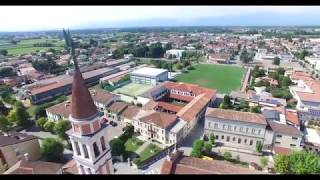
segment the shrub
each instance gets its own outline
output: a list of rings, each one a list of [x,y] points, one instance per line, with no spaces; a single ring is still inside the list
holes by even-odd
[[[262,145],[261,141],[257,141],[256,144],[256,151],[260,153],[262,150]]]
[[[223,157],[227,160],[231,160],[232,156],[232,154],[230,152],[226,151],[225,153],[224,151]]]
[[[47,121],[44,125],[44,129],[45,131],[52,132],[53,134],[54,130],[55,123],[51,121]]]
[[[137,158],[132,162],[138,166],[141,164],[141,160],[138,158]]]
[[[268,159],[266,157],[262,157],[261,156],[260,161],[262,168],[266,167],[268,164]]]
[[[39,118],[36,122],[36,128],[37,126],[40,130],[44,130],[44,126],[47,122],[47,119],[43,117]]]
[[[212,144],[210,141],[208,143],[207,141],[204,145],[205,151],[208,153],[210,153],[212,149]]]
[[[109,142],[111,149],[111,154],[114,156],[119,156],[124,154],[125,150],[125,145],[124,145],[125,143],[121,140],[119,138],[115,138],[117,139],[114,139]]]

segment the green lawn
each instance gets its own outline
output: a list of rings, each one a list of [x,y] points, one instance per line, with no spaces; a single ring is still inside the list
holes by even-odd
[[[211,88],[218,90],[219,93],[229,93],[233,90],[238,90],[241,86],[241,81],[246,71],[242,68],[233,66],[223,65],[202,64],[194,65],[195,69],[177,76],[176,79],[177,81],[195,84],[199,85],[204,87]]]
[[[136,138],[130,138],[130,140],[129,138],[125,144],[126,151],[131,152],[135,152],[143,143],[144,142]]]
[[[161,151],[161,148],[157,146],[156,146],[154,150],[152,152],[151,146],[152,148],[152,144],[150,144],[139,154],[140,156],[139,160],[140,159],[142,161],[143,161],[152,156],[158,152]]]
[[[132,96],[136,96],[143,93],[151,88],[152,88],[152,86],[143,84],[129,83],[131,84],[128,84],[119,88],[118,88],[113,91],[114,93],[118,93],[127,95]]]

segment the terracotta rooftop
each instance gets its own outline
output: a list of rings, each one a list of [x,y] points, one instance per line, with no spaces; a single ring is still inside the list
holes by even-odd
[[[297,112],[293,112],[293,111],[286,110],[286,120],[291,122],[292,123],[296,125],[300,125],[299,117],[298,116]]]
[[[277,146],[274,146],[273,150],[275,154],[288,155],[291,153],[291,149],[290,148],[286,148]]]
[[[185,156],[181,154],[180,157],[175,157],[175,159],[171,159],[170,162],[167,158],[162,165],[161,174],[263,174],[263,172],[259,171],[251,170],[248,168],[246,168],[234,165],[228,162],[215,160],[211,161],[212,160],[205,160],[198,158],[191,157]]]
[[[31,135],[27,135],[22,133],[14,133],[9,136],[6,136],[0,135],[0,147],[11,145],[12,145],[28,141],[30,140],[37,139],[37,137]]]
[[[173,104],[165,102],[160,102],[162,101],[158,102],[157,108],[159,108],[175,112],[176,113],[182,109],[183,107]]]
[[[129,106],[127,105],[129,104],[122,102],[114,102],[112,105],[107,108],[107,110],[108,110],[114,113],[120,113]]]
[[[133,105],[129,105],[122,113],[121,116],[125,117],[126,118],[131,119],[138,114],[141,108]]]
[[[154,112],[141,118],[139,118],[139,120],[145,123],[153,123],[159,127],[160,127],[164,129],[168,128],[171,125],[175,122],[177,121],[177,116],[165,113],[159,112]]]
[[[8,170],[7,170],[5,174],[55,174],[62,168],[63,164],[50,162],[42,161],[32,161],[20,160],[12,167]]]
[[[79,68],[76,66],[73,78],[72,89],[72,94],[71,107],[72,107],[71,111],[71,115],[72,117],[80,120],[84,120],[97,114],[97,109],[94,103],[90,93],[86,85]]]
[[[58,104],[57,104],[46,109],[46,111],[50,112],[50,113],[63,116],[63,118],[68,119],[70,114],[71,114],[71,103],[69,102],[63,102]]]
[[[78,174],[78,169],[76,163],[74,159],[73,159],[68,162],[62,167],[64,175],[65,174]]]
[[[288,135],[302,136],[302,133],[296,128],[290,125],[283,124],[275,122],[269,121],[268,123],[273,131],[275,132],[282,133]]]
[[[311,80],[309,81],[305,81],[306,85],[308,85],[313,91],[313,93],[303,92],[297,92],[297,94],[301,100],[305,101],[316,102],[320,102],[320,82],[315,80]]]
[[[220,118],[222,119],[234,121],[240,121],[248,123],[252,123],[259,124],[267,125],[267,123],[263,115],[255,113],[247,112],[243,112],[232,110],[228,110],[216,108],[207,108],[206,115],[208,117]]]
[[[117,95],[111,93],[104,90],[100,90],[94,89],[95,90],[90,90],[91,98],[92,96],[93,101],[97,103],[101,103],[104,104],[108,102],[113,98],[117,96]]]

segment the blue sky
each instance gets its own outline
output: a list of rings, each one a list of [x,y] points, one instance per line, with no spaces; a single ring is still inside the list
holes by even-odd
[[[320,6],[0,6],[0,31],[24,31],[61,29],[65,27],[74,28],[92,28],[115,27],[151,26],[208,25],[212,25],[227,26],[232,25],[236,26],[273,25],[280,25],[284,26],[289,25],[320,25]]]

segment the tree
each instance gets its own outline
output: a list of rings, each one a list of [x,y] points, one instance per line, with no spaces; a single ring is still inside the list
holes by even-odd
[[[38,121],[37,119],[35,123],[36,127],[37,127],[41,130],[44,130],[44,125],[46,124],[47,120],[46,118],[42,117],[38,119]]]
[[[283,155],[277,155],[275,159],[274,166],[274,167],[276,171],[276,172],[284,174],[288,174],[290,171],[290,165],[289,156]]]
[[[35,118],[46,117],[46,111],[44,106],[42,105],[38,106],[37,106],[34,111],[35,117]]]
[[[176,65],[176,69],[180,70],[184,67],[183,66],[181,63],[177,63]]]
[[[6,117],[0,114],[0,130],[3,132],[7,133],[9,130],[12,124],[10,123]]]
[[[214,133],[211,133],[209,137],[210,141],[214,146],[215,143],[215,137]]]
[[[55,123],[51,121],[47,121],[44,125],[44,130],[50,132],[54,132],[53,127],[54,129]]]
[[[13,109],[9,112],[8,118],[11,123],[16,122],[18,126],[22,126],[24,127],[28,125],[29,123],[29,115],[28,113],[20,102],[16,102]]]
[[[191,154],[192,157],[198,157],[198,158],[202,156],[202,149],[204,145],[204,141],[202,140],[195,140],[193,143],[193,148]]]
[[[280,59],[277,55],[273,60],[273,63],[271,64],[276,65],[280,65]]]
[[[228,95],[225,95],[223,99],[223,109],[229,109],[227,108],[231,107],[231,103],[230,98]]]
[[[247,63],[253,60],[253,55],[247,52],[246,48],[242,50],[240,56],[240,61],[244,63],[244,64],[248,64]]]
[[[15,76],[16,74],[16,73],[13,68],[9,67],[3,67],[1,68],[0,69],[0,77],[6,77]]]
[[[207,153],[210,153],[212,149],[212,144],[210,140],[209,142],[205,142],[204,144],[204,148]]]
[[[257,113],[261,113],[261,108],[258,106],[252,106],[254,107],[250,107],[250,112]]]
[[[53,130],[61,139],[66,140],[68,139],[68,134],[67,136],[66,131],[70,129],[71,127],[70,121],[62,120],[61,120],[56,123],[55,124],[53,128]]]
[[[125,127],[124,128],[124,132],[123,134],[126,138],[127,136],[127,139],[132,137],[134,133],[134,126],[130,125],[129,125]]]
[[[43,142],[41,148],[41,153],[46,157],[48,161],[59,162],[62,160],[64,148],[62,143],[53,138],[45,138]]]
[[[7,56],[8,52],[8,51],[4,49],[0,49],[0,55]]]
[[[261,141],[257,141],[256,144],[256,151],[260,153],[262,150],[262,145]]]
[[[124,154],[125,150],[125,145],[124,145],[125,143],[121,140],[118,138],[116,138],[114,139],[109,142],[111,149],[111,154],[114,156],[119,156]]]
[[[226,160],[230,160],[232,158],[232,154],[230,152],[226,151],[225,151],[223,155],[223,156]]]
[[[268,165],[268,158],[266,157],[261,157],[260,159],[260,163],[263,169],[264,168]]]
[[[289,77],[285,76],[282,78],[281,85],[287,87],[291,85],[292,83],[291,79]]]

